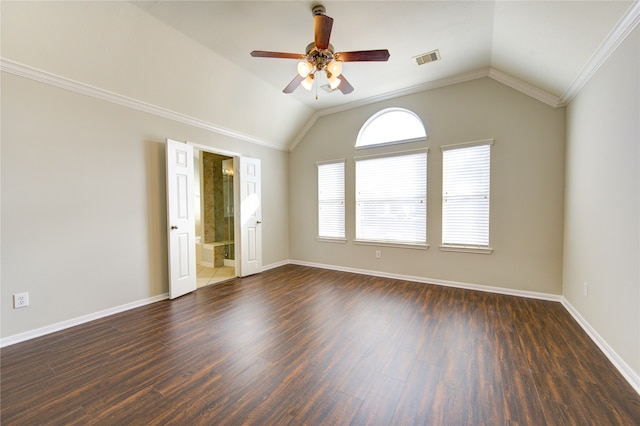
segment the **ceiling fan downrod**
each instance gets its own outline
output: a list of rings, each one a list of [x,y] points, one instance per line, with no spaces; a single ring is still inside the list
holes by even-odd
[[[306,90],[311,90],[314,82],[316,85],[316,99],[318,98],[317,91],[318,83],[316,79],[318,72],[325,72],[331,90],[339,89],[343,94],[349,94],[355,89],[342,74],[342,62],[375,61],[387,61],[390,55],[387,49],[340,52],[336,53],[329,41],[333,24],[333,18],[327,16],[325,7],[320,4],[314,4],[311,9],[314,20],[314,41],[307,46],[304,54],[255,50],[249,53],[254,57],[292,59],[298,60],[298,73],[290,83],[283,89],[283,93],[291,93],[301,84]]]

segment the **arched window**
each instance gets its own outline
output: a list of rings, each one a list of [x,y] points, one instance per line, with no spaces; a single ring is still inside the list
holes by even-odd
[[[355,147],[359,148],[390,144],[418,141],[426,139],[427,135],[423,124],[419,117],[411,111],[401,108],[387,108],[376,113],[367,120],[362,127],[358,135]]]

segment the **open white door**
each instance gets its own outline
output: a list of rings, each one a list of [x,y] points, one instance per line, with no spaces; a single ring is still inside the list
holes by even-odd
[[[248,276],[262,271],[262,264],[261,189],[261,173],[260,160],[251,158],[240,157],[239,162],[240,176],[239,174],[241,223],[240,224],[240,276]]]
[[[166,153],[167,165],[167,212],[169,267],[169,295],[171,299],[175,298],[195,290],[197,286],[195,248],[195,216],[194,183],[194,164],[193,147],[188,144],[167,139]]]

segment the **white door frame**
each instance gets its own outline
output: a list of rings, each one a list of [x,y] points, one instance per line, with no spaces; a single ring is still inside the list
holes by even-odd
[[[240,202],[238,178],[238,174],[234,173],[233,179],[234,203],[234,248],[235,270],[235,275],[240,276],[241,269],[240,264],[240,259],[241,255],[240,248],[240,216],[239,218],[240,210]],[[241,154],[237,152],[229,151],[187,141],[186,143],[201,151],[226,156],[233,158],[234,170],[238,170],[239,160]]]

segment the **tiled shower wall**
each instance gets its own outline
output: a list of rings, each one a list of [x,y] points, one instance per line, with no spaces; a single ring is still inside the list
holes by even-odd
[[[234,220],[233,215],[225,218],[224,191],[223,193],[224,177],[222,171],[222,161],[229,158],[221,155],[206,152],[202,152],[203,157],[201,173],[202,175],[202,182],[201,197],[203,208],[202,215],[204,243],[211,243],[225,241],[233,241]],[[222,262],[224,258],[233,259],[233,244],[229,247],[216,247],[215,257],[217,267],[218,261]]]

